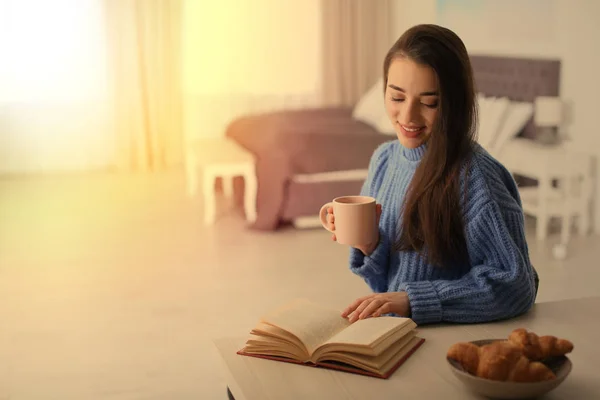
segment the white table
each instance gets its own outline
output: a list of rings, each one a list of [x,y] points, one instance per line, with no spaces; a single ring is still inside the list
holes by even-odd
[[[224,361],[228,386],[236,400],[301,399],[429,399],[477,399],[481,398],[467,391],[449,369],[445,357],[448,348],[455,342],[481,339],[506,337],[515,328],[524,327],[541,335],[550,334],[571,340],[574,344],[574,351],[568,356],[573,363],[573,371],[560,386],[548,394],[544,399],[600,399],[600,347],[597,336],[600,325],[600,297],[535,304],[534,310],[523,316],[507,321],[476,325],[435,326],[419,328],[419,334],[427,341],[387,380],[243,356],[235,354],[244,344],[246,337],[222,338],[214,341]],[[224,396],[227,388],[223,388]]]
[[[240,176],[244,178],[244,208],[247,220],[252,223],[256,218],[256,205],[257,183],[255,168],[255,160],[253,155],[232,140],[225,138],[212,138],[210,139],[199,139],[187,145],[186,154],[186,173],[188,193],[190,197],[196,194],[198,183],[198,169],[202,170],[203,183],[204,217],[205,223],[209,225],[215,223],[217,206],[214,188],[216,179],[221,178],[223,183],[223,190],[226,197],[230,197],[233,193],[233,177]]]
[[[519,188],[525,214],[536,216],[536,237],[539,241],[547,238],[550,217],[563,217],[563,227],[570,226],[571,218],[578,218],[580,233],[589,234],[591,220],[591,207],[593,200],[593,190],[592,157],[588,154],[583,154],[570,148],[568,144],[554,145],[545,145],[526,138],[517,138],[508,142],[496,156],[507,168],[512,173],[538,180],[538,186]],[[564,241],[568,239],[569,229],[563,229]],[[553,188],[553,180],[559,180],[559,188]]]

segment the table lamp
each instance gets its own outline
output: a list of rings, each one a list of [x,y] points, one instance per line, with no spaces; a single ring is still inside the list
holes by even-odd
[[[556,144],[559,140],[559,136],[561,136],[560,128],[563,121],[563,102],[559,97],[547,96],[535,97],[534,106],[534,121],[535,125],[538,130],[537,140],[545,144]]]

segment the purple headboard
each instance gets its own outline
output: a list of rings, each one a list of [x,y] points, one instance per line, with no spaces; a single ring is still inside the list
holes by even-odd
[[[533,102],[537,96],[559,96],[561,60],[549,59],[532,59],[496,56],[470,55],[476,87],[476,91],[485,94],[486,96],[507,97],[512,100],[519,101]],[[535,132],[533,121],[530,121],[523,130],[522,137],[535,138]]]

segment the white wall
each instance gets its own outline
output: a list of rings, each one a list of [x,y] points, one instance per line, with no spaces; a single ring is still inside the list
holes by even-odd
[[[211,2],[185,0],[183,38],[185,89],[196,94],[250,93],[255,94],[306,93],[317,89],[320,72],[320,0],[308,0],[292,2],[277,0],[222,0]]]
[[[561,60],[561,96],[573,104],[573,121],[568,130],[575,142],[575,146],[600,158],[600,130],[597,118],[600,112],[600,47],[597,43],[600,39],[600,0],[534,0],[531,4],[545,4],[547,8],[539,10],[539,14],[529,23],[534,32],[549,32],[549,37],[540,37],[534,34],[524,35],[518,40],[514,40],[512,34],[507,32],[511,27],[511,18],[519,18],[518,13],[509,18],[505,15],[495,15],[487,21],[473,21],[469,24],[448,27],[456,32],[464,42],[470,53],[526,57],[557,58]],[[395,0],[393,4],[394,19],[392,29],[395,40],[409,27],[421,23],[437,23],[437,0]],[[494,37],[475,34],[474,23],[504,26]],[[600,233],[600,175],[596,185],[595,226],[596,233]],[[521,0],[522,4],[532,0]]]
[[[316,105],[319,101],[321,67],[320,26],[320,0],[287,1],[275,0],[222,0],[211,2],[185,0],[184,43],[185,130],[187,140],[223,135],[227,124],[238,116],[243,114]]]

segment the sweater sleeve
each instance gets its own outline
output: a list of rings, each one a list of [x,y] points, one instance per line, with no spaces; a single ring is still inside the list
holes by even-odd
[[[350,270],[357,275],[363,278],[365,281],[374,292],[386,292],[388,288],[388,284],[387,273],[389,265],[390,244],[386,234],[382,229],[380,220],[379,233],[379,243],[373,252],[369,256],[365,256],[361,251],[355,248],[350,247]],[[367,177],[361,189],[361,195],[377,198],[379,190],[381,186],[387,165],[390,151],[393,142],[387,142],[377,148],[373,154],[370,161]]]
[[[524,229],[524,221],[522,212],[515,209],[502,210],[497,203],[491,201],[482,208],[469,224],[466,235],[472,267],[465,275],[455,280],[438,280],[402,283],[398,290],[407,292],[411,307],[411,318],[418,324],[442,322],[477,323],[509,318],[519,315],[530,309],[535,301],[534,271],[529,261]]]

